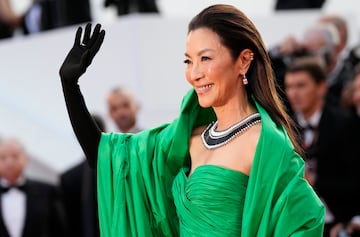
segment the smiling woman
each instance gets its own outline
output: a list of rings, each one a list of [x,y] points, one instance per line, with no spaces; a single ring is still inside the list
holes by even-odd
[[[311,187],[304,178],[304,165],[287,116],[276,92],[271,64],[261,37],[254,24],[241,11],[230,5],[219,4],[207,7],[193,18],[189,25],[185,51],[186,79],[194,87],[184,97],[179,116],[172,122],[136,134],[116,133],[101,133],[90,117],[77,83],[80,76],[84,73],[102,44],[106,32],[98,24],[91,34],[91,24],[87,25],[82,39],[82,27],[77,31],[74,45],[60,68],[60,75],[67,108],[74,130],[91,166],[97,168],[100,227],[102,236],[246,236],[321,236],[324,223],[324,207]]]

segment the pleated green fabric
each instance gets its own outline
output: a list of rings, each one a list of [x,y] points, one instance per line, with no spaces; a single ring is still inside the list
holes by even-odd
[[[248,176],[240,172],[234,170],[228,169],[214,165],[201,165],[195,169],[191,177],[187,177],[188,168],[182,168],[179,173],[175,178],[173,186],[173,195],[176,208],[179,219],[180,227],[180,236],[209,237],[226,237],[241,236],[242,214],[248,179]]]
[[[188,142],[193,128],[207,124],[216,119],[212,109],[204,109],[200,107],[194,90],[190,90],[184,98],[182,103],[180,115],[171,123],[167,124],[135,134],[104,133],[100,139],[97,169],[100,229],[102,237],[129,236],[180,236],[179,219],[176,212],[172,190],[174,179],[183,167],[189,167]],[[243,209],[241,232],[241,236],[247,237],[258,236],[301,236],[318,237],[322,236],[325,214],[325,210],[320,200],[304,178],[304,163],[302,159],[294,150],[284,128],[275,124],[265,110],[257,103],[257,107],[262,119],[262,129],[248,182]]]

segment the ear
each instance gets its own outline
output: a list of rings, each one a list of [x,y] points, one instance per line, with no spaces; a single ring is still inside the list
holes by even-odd
[[[249,49],[244,49],[239,55],[236,62],[239,70],[239,74],[244,75],[246,74],[254,58],[254,53]]]

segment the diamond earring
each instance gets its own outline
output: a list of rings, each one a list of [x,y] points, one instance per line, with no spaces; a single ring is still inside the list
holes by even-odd
[[[243,78],[242,81],[243,79],[243,84],[246,85],[248,84],[248,81],[245,74],[243,74]]]

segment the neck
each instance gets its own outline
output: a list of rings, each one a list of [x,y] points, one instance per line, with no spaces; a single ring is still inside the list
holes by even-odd
[[[322,99],[321,101],[320,101],[311,108],[310,109],[303,112],[303,116],[306,121],[308,121],[318,110],[322,109],[324,103]]]
[[[123,128],[125,127],[121,128],[119,127],[120,132],[125,133],[133,132],[132,131],[135,127],[135,123],[130,127]]]
[[[2,178],[1,180],[1,183],[5,184],[9,186],[13,186],[17,184],[21,178],[22,177],[12,178],[14,177],[10,177],[6,178]]]
[[[255,113],[257,111],[256,110],[252,104],[251,105],[245,94],[245,98],[234,100],[234,102],[228,102],[226,105],[218,107],[213,107],[214,110],[217,117],[218,124],[217,125],[217,129],[220,130],[224,130],[230,127],[236,123],[242,120],[251,114]]]
[[[120,129],[121,133],[133,133],[135,128],[135,126],[133,127],[124,129]]]

